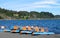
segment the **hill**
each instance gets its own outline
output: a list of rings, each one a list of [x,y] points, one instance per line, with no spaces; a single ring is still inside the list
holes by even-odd
[[[42,18],[58,18],[56,17],[60,18],[60,16],[56,15],[51,14],[53,13],[47,12],[43,12],[31,11],[30,12],[26,11],[17,11],[19,12],[16,11],[4,9],[0,8],[0,19],[30,19],[35,18],[33,19]]]

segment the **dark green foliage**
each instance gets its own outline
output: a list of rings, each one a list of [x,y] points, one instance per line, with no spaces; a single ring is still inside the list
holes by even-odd
[[[29,16],[29,12],[25,11],[20,11],[17,13],[21,16]]]
[[[31,17],[39,18],[40,14],[40,13],[35,11],[31,11],[30,14]]]
[[[47,12],[41,12],[40,15],[41,18],[53,18],[55,16],[51,13]]]
[[[55,17],[52,13],[48,12],[43,12],[31,11],[30,12],[26,11],[18,11],[20,12],[9,10],[0,8],[0,13],[4,14],[10,17],[15,17],[16,19],[25,18],[27,19],[32,18],[54,18]],[[15,14],[19,14],[18,17],[13,15]],[[56,17],[57,17],[57,16],[56,15]],[[1,18],[1,17],[0,16],[0,18]]]

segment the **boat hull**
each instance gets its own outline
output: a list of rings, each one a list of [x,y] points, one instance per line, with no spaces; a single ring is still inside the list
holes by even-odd
[[[49,34],[54,34],[54,32],[33,32],[32,34],[37,35],[44,34],[51,35]]]
[[[32,31],[21,31],[20,33],[24,34],[24,33],[28,34],[32,34]]]
[[[21,31],[19,30],[11,30],[12,33],[19,33]]]
[[[8,29],[5,29],[4,32],[10,32],[12,30]]]

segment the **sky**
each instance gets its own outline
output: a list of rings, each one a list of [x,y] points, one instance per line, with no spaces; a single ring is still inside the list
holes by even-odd
[[[53,13],[55,15],[60,15],[60,0],[0,0],[0,8],[4,8],[9,10],[20,11],[36,11],[40,12],[43,11]]]

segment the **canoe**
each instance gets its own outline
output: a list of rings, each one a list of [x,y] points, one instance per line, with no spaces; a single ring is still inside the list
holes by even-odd
[[[36,35],[45,34],[49,35],[52,34],[56,34],[53,32],[34,32],[31,34]]]

